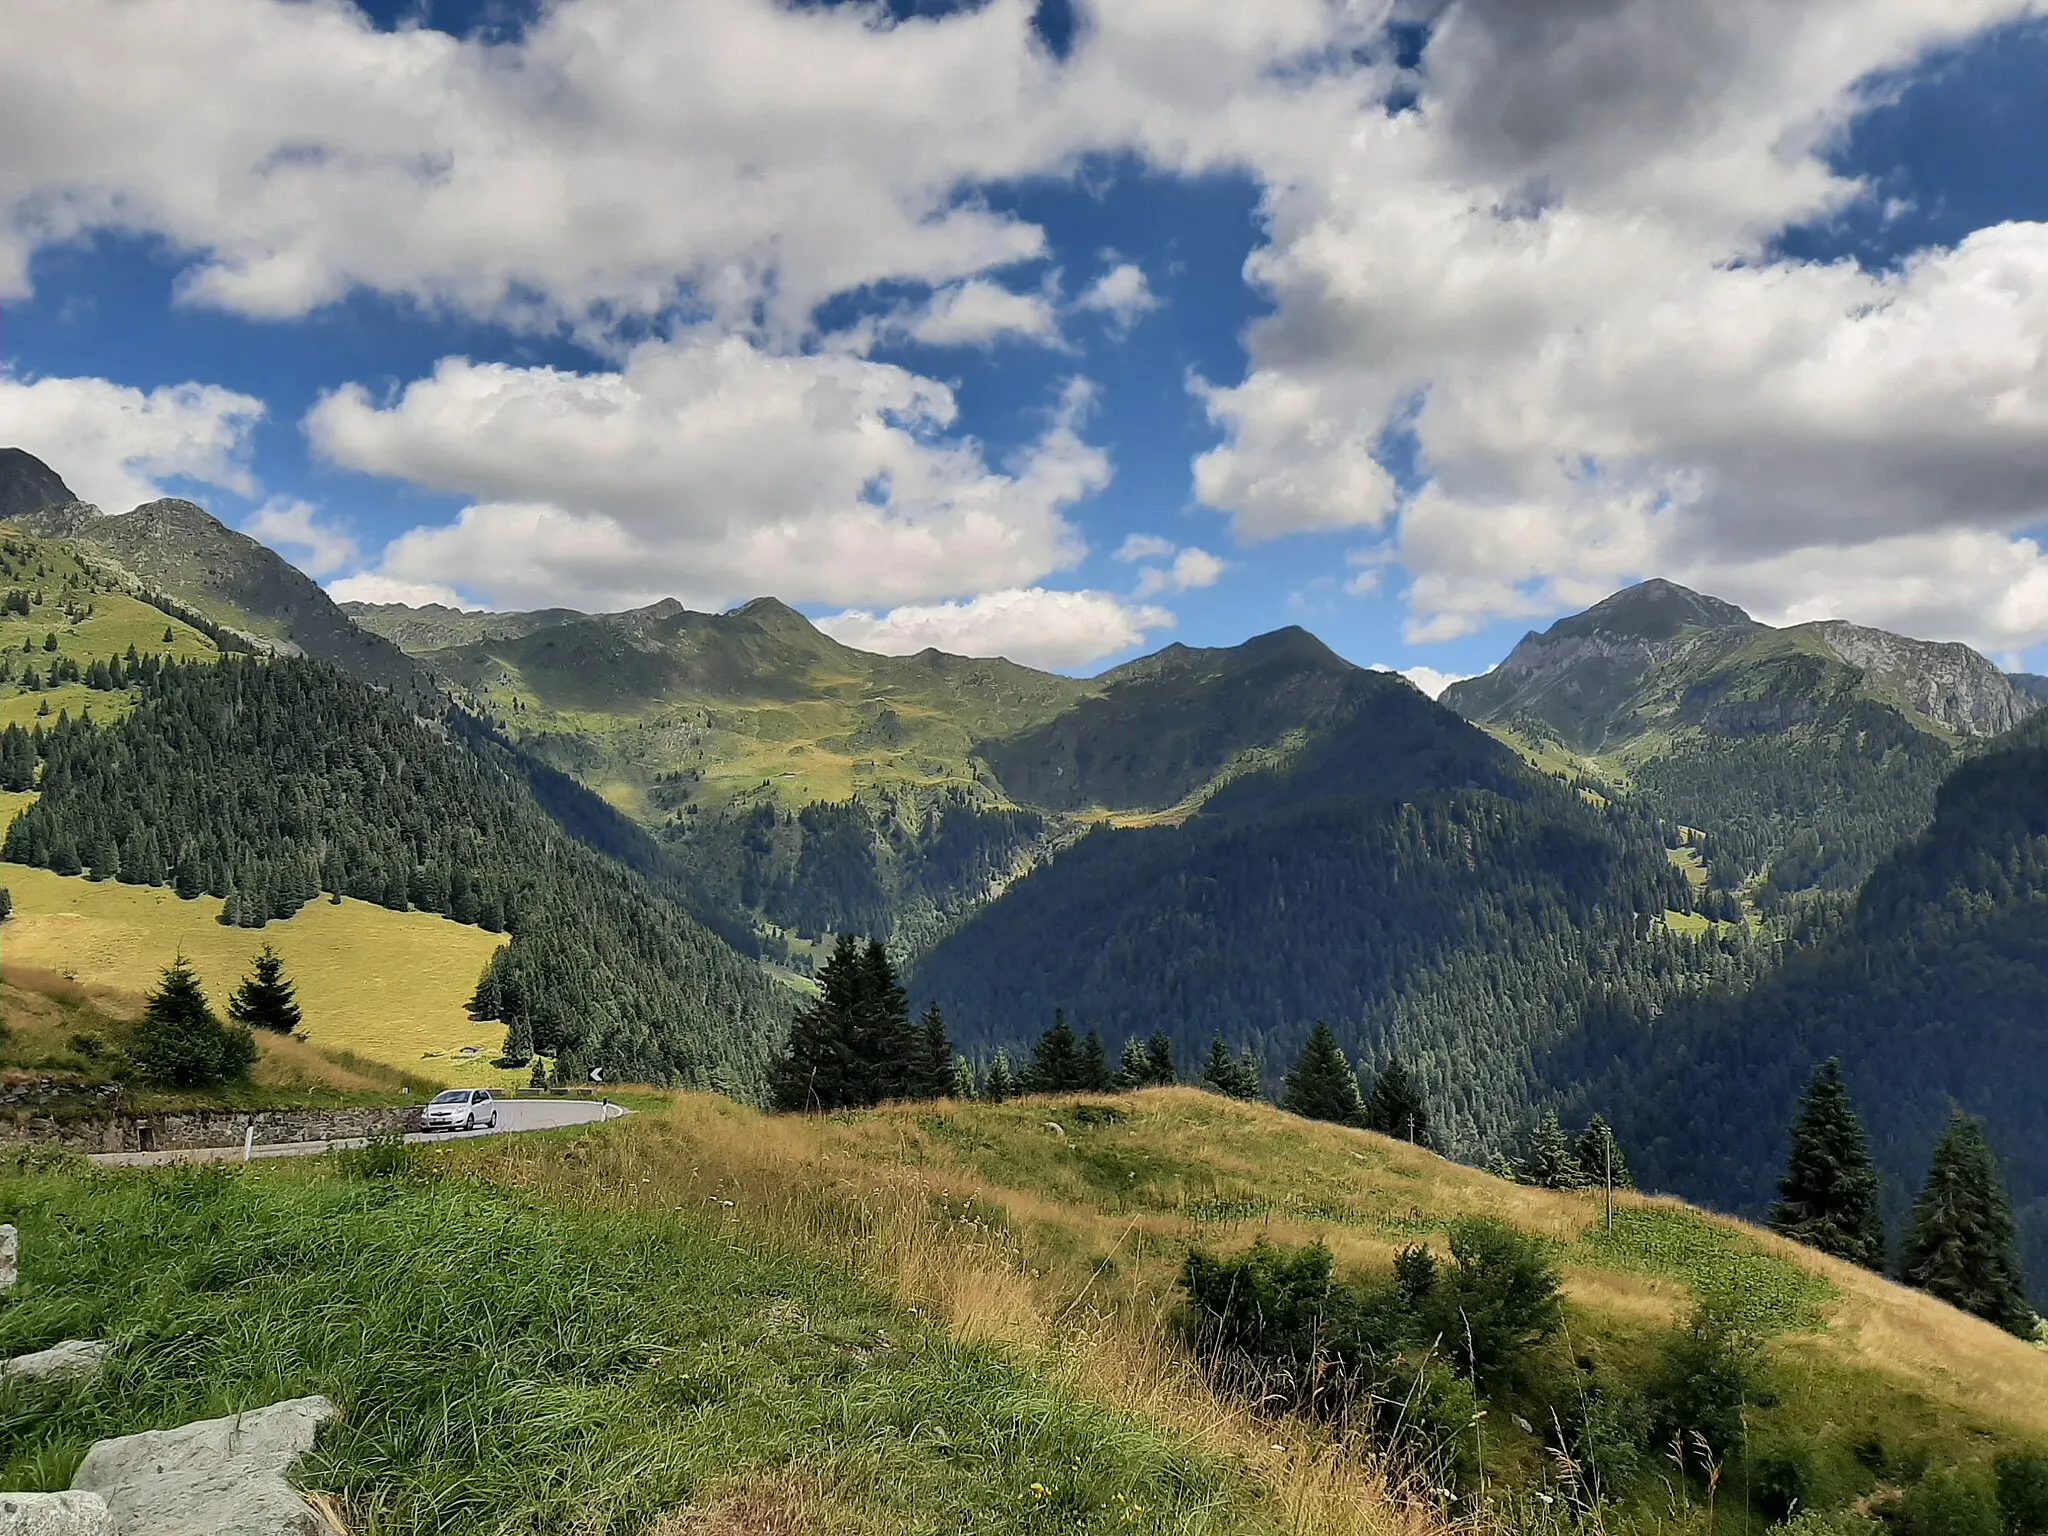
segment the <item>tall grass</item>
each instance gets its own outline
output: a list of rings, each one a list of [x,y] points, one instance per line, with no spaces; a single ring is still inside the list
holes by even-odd
[[[991,1347],[962,1344],[833,1265],[737,1245],[708,1214],[576,1210],[475,1180],[437,1177],[419,1153],[385,1148],[345,1165],[88,1174],[32,1173],[0,1180],[0,1203],[24,1231],[23,1288],[0,1314],[0,1351],[26,1351],[65,1337],[109,1337],[121,1346],[104,1376],[67,1388],[0,1385],[0,1480],[14,1488],[63,1488],[92,1439],[214,1416],[317,1390],[337,1400],[344,1415],[301,1470],[303,1484],[333,1497],[360,1536],[423,1532],[569,1534],[720,1530],[710,1512],[743,1508],[830,1511],[818,1528],[867,1532],[1146,1531],[1206,1536],[1280,1531],[1249,1477],[1130,1413],[1103,1408]]]

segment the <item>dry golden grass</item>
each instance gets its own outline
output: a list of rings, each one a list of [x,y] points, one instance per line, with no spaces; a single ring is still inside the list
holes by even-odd
[[[1441,1530],[1439,1515],[1394,1496],[1378,1468],[1340,1451],[1316,1429],[1259,1418],[1213,1395],[1173,1338],[1174,1276],[1191,1243],[1230,1250],[1260,1235],[1281,1242],[1327,1241],[1344,1270],[1383,1270],[1400,1245],[1435,1239],[1460,1215],[1496,1215],[1562,1243],[1575,1346],[1632,1349],[1685,1316],[1694,1300],[1683,1277],[1603,1262],[1587,1239],[1600,1223],[1597,1197],[1521,1188],[1396,1142],[1178,1088],[1119,1098],[1125,1122],[1077,1131],[1072,1101],[1018,1101],[1004,1106],[912,1105],[832,1118],[769,1117],[713,1096],[683,1095],[670,1108],[563,1141],[464,1148],[487,1176],[578,1201],[714,1211],[738,1239],[852,1262],[910,1305],[945,1319],[957,1336],[1026,1351],[1095,1396],[1144,1415],[1255,1470],[1288,1529],[1307,1535]],[[1893,1422],[1927,1424],[1983,1445],[2048,1438],[2048,1354],[1919,1295],[1735,1221],[1702,1217],[1677,1202],[1621,1195],[1621,1208],[1711,1222],[1762,1254],[1821,1277],[1834,1289],[1815,1328],[1785,1331],[1767,1345],[1805,1404],[1882,1399]],[[1119,1195],[1125,1166],[1144,1199]]]
[[[464,1008],[483,966],[503,938],[426,913],[395,913],[367,903],[314,901],[292,918],[256,931],[220,926],[216,900],[181,901],[167,890],[58,876],[44,869],[0,864],[0,883],[12,892],[15,916],[0,928],[0,953],[9,964],[39,968],[107,993],[139,998],[153,988],[164,966],[181,950],[191,961],[216,1007],[220,1009],[264,942],[274,945],[298,987],[308,1040],[321,1049],[348,1052],[430,1080],[501,1087],[522,1077],[490,1066],[503,1044],[503,1027],[469,1021]]]

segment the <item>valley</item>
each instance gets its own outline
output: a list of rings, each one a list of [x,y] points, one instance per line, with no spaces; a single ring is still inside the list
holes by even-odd
[[[842,645],[772,598],[707,615],[667,602],[619,615],[334,605],[309,579],[188,502],[157,502],[111,519],[70,501],[22,509],[63,482],[9,462],[0,557],[0,991],[9,1013],[0,1071],[12,1089],[228,1106],[387,1102],[445,1085],[631,1084],[639,1114],[515,1146],[356,1156],[178,1183],[178,1216],[18,1143],[0,1187],[30,1222],[86,1206],[135,1242],[105,1279],[60,1244],[39,1306],[135,1320],[149,1362],[203,1317],[231,1333],[189,1369],[142,1365],[132,1404],[83,1398],[8,1445],[15,1487],[140,1415],[223,1410],[249,1380],[338,1395],[368,1415],[312,1473],[367,1530],[481,1529],[477,1487],[540,1530],[579,1497],[625,1532],[761,1507],[794,1531],[1020,1529],[1018,1510],[1058,1510],[1057,1529],[1410,1533],[1487,1523],[1564,1534],[1538,1507],[1573,1463],[1575,1520],[1678,1533],[1825,1510],[1828,1536],[1921,1536],[1934,1499],[1990,1498],[2002,1463],[2048,1451],[2048,1352],[1951,1305],[1712,1210],[1767,1217],[1795,1109],[1816,1065],[1837,1057],[1869,1140],[1873,1192],[1895,1269],[1952,1103],[1982,1117],[2036,1305],[2048,1280],[2048,1123],[2043,1123],[2048,712],[1975,652],[1828,622],[1773,630],[1719,600],[1652,580],[1556,624],[1438,702],[1290,627],[1213,650],[1174,645],[1086,680],[937,651],[889,657]],[[281,1319],[301,1288],[376,1272],[446,1219],[493,1223],[578,1265],[589,1332],[544,1361],[502,1330],[548,1310],[555,1263],[507,1257],[481,1327],[506,1363],[448,1436],[395,1446],[388,1424],[422,1405]],[[219,1014],[268,945],[296,990],[298,1029],[254,1032],[245,1064],[174,1088],[147,1080],[175,956]],[[1350,1385],[1337,1412],[1292,1346],[1202,1307],[1202,1264],[1284,1295],[1307,1282]],[[1657,1426],[1717,1409],[1679,1393],[1692,1351],[1741,1387],[1707,1447],[1741,1492],[1699,1514],[1692,1467],[1662,1474]],[[916,1019],[916,1103],[884,1087],[777,1116],[796,1051],[902,1053]],[[1558,1113],[1576,1130],[1599,1117],[1652,1197],[1621,1190],[1611,1234],[1597,1193],[1529,1175]],[[1476,1306],[1483,1253],[1555,1289],[1492,1356],[1430,1328],[1453,1293]],[[526,1434],[526,1473],[496,1480],[463,1443],[535,1393],[569,1393],[575,1412]],[[248,1263],[246,1241],[300,1257],[218,1302],[146,1247],[173,1227],[203,1266]],[[362,1305],[395,1340],[446,1322],[446,1296],[398,1279]],[[1335,1053],[1337,1125],[1282,1111],[1319,1040]],[[1412,1096],[1406,1143],[1367,1131],[1362,1089],[1398,1078]],[[694,1276],[715,1317],[683,1320],[650,1277],[661,1267]],[[638,1494],[604,1482],[576,1435],[650,1468]],[[1060,1029],[1079,1078],[1033,1077]],[[1043,1434],[1023,1442],[990,1429],[1024,1402]],[[59,1312],[0,1315],[26,1349]],[[245,1343],[254,1329],[297,1341],[287,1362]],[[342,1233],[334,1253],[308,1253],[307,1222]],[[799,1444],[807,1481],[776,1483]]]

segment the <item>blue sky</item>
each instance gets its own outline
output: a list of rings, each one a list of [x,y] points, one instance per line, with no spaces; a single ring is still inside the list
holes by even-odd
[[[1523,631],[1645,574],[1692,581],[1778,622],[1838,614],[2048,664],[2048,570],[2036,542],[2048,481],[2048,27],[1997,1],[1877,0],[1852,44],[1815,0],[1811,36],[1785,36],[1770,6],[1588,3],[1582,24],[1529,27],[1508,4],[1276,5],[1259,25],[1219,2],[1027,11],[1001,2],[969,11],[566,0],[549,19],[510,4],[380,5],[330,38],[279,0],[222,0],[219,32],[180,28],[170,6],[32,0],[24,59],[96,48],[98,131],[47,131],[0,182],[17,274],[0,246],[0,431],[107,501],[144,488],[184,493],[271,541],[348,596],[453,594],[495,606],[786,595],[855,644],[985,650],[1084,671],[1169,641],[1217,645],[1300,622],[1355,660],[1457,675],[1489,667]],[[168,54],[219,80],[218,103],[153,146],[152,57]],[[1641,93],[1586,91],[1643,31],[1637,11],[1667,28]],[[47,125],[67,72],[11,83],[0,64],[0,97]]]

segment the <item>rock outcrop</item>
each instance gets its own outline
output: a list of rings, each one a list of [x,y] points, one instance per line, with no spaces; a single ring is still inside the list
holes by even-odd
[[[101,1441],[90,1448],[73,1481],[73,1492],[93,1494],[104,1500],[117,1536],[332,1536],[332,1528],[288,1481],[288,1476],[338,1410],[326,1397],[311,1395],[233,1416]]]

